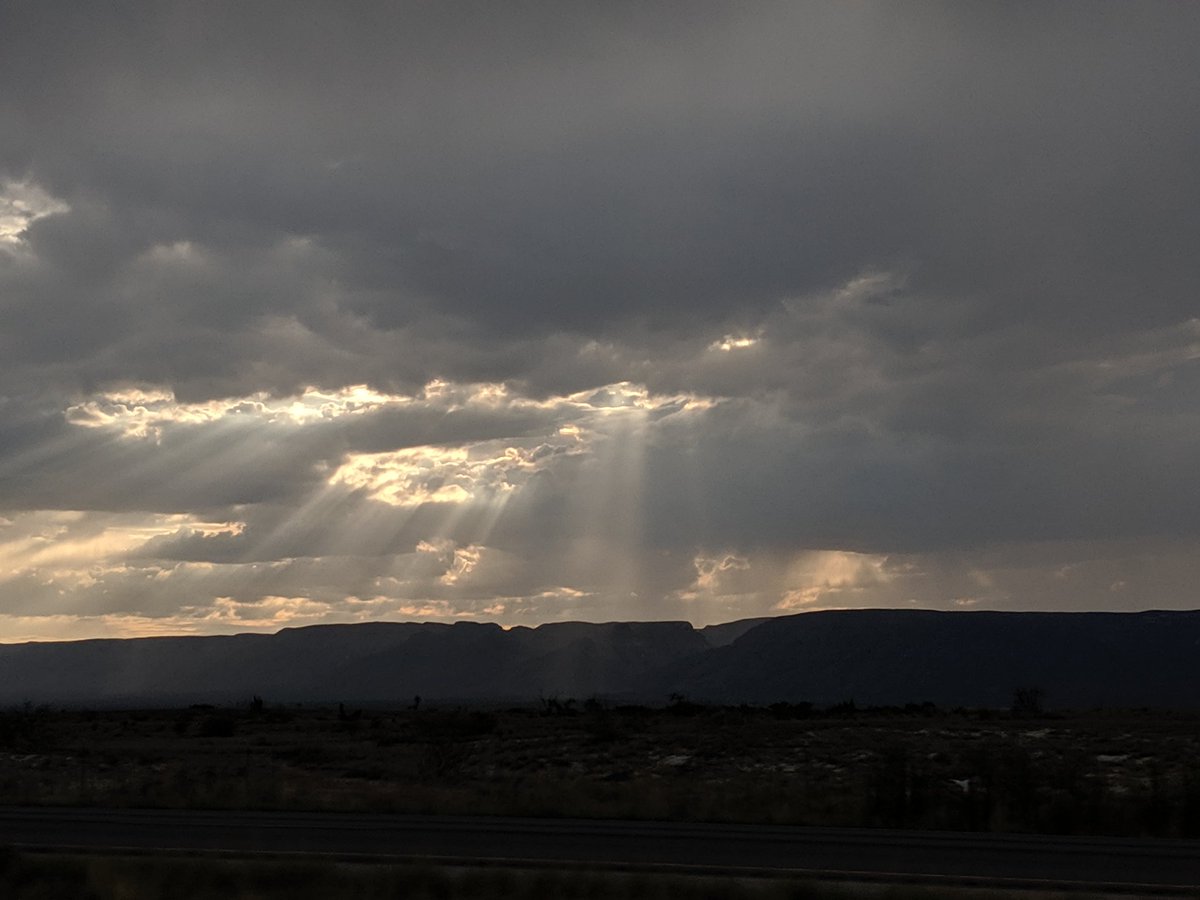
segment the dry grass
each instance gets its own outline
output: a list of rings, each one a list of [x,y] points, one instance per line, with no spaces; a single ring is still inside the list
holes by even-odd
[[[541,715],[538,710],[500,711],[437,709],[340,715],[337,709],[266,709],[105,712],[11,711],[0,716],[0,804],[84,804],[120,806],[355,810],[882,826],[945,829],[1200,837],[1200,730],[1197,718],[1145,713],[1112,713],[1024,719],[1006,715],[925,711],[804,715],[797,709],[591,709],[576,715]]]

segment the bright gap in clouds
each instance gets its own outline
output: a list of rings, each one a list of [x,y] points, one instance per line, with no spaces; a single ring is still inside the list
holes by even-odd
[[[245,417],[257,423],[279,423],[302,424],[349,415],[362,415],[386,406],[402,405],[413,398],[379,393],[362,384],[331,391],[308,388],[296,396],[277,399],[264,392],[242,397],[221,399],[192,403],[178,402],[171,390],[137,387],[103,393],[71,405],[64,411],[68,422],[82,427],[111,429],[126,437],[139,438],[160,437],[163,428],[178,425],[200,425],[214,423],[235,417]]]
[[[201,513],[36,512],[0,524],[0,553],[9,586],[29,597],[22,608],[8,611],[13,633],[21,633],[39,609],[52,634],[69,635],[84,627],[53,616],[72,616],[103,634],[270,630],[290,624],[403,617],[450,619],[478,616],[512,622],[578,617],[653,616],[653,603],[638,595],[644,453],[650,430],[673,420],[703,415],[719,402],[709,396],[656,394],[625,381],[557,397],[530,398],[501,385],[435,381],[412,395],[386,394],[361,385],[329,390],[309,388],[293,396],[249,395],[186,403],[155,386],[126,387],[79,399],[64,410],[69,427],[127,448],[123,475],[152,497],[163,481],[187,483],[190,498],[260,465],[282,448],[314,444],[308,461],[318,475],[307,492],[270,502],[216,503],[232,515],[223,522]],[[554,502],[564,497],[558,521],[534,523],[543,540],[560,542],[562,559],[549,569],[521,552],[492,545],[493,533],[510,503]],[[474,438],[420,442],[457,416],[484,432]],[[386,428],[395,450],[358,450],[352,428]],[[486,417],[498,413],[522,417],[536,426],[504,437],[485,434],[511,429]]]
[[[876,606],[1030,608],[1061,603],[1065,591],[1089,607],[1126,608],[1157,596],[1155,584],[1184,584],[1191,569],[1186,547],[1143,564],[1141,550],[1116,543],[1101,549],[1023,547],[1016,555],[1042,553],[1049,562],[1025,567],[986,547],[950,560],[943,555],[842,549],[764,530],[741,543],[747,518],[733,526],[721,519],[774,503],[773,495],[738,496],[753,481],[764,430],[793,442],[789,456],[770,462],[783,496],[820,498],[830,459],[811,467],[806,459],[820,450],[819,417],[796,424],[773,393],[737,399],[698,392],[661,393],[627,380],[562,394],[528,394],[515,385],[435,380],[407,394],[361,385],[184,401],[158,385],[130,385],[81,397],[61,408],[63,428],[6,460],[4,475],[19,476],[26,460],[43,467],[73,448],[88,447],[102,460],[79,494],[90,504],[74,511],[35,509],[0,519],[0,586],[17,601],[0,613],[0,631],[10,638],[274,630],[288,625],[390,619],[487,619],[510,625],[567,619],[688,619],[698,624],[829,608]],[[1079,363],[1064,374],[1106,385],[1131,373],[1195,360],[1194,319],[1126,359]],[[702,365],[736,367],[783,348],[779,333],[818,326],[787,306],[772,331],[736,332],[692,346]],[[865,279],[832,294],[828,303],[855,316],[874,308],[879,279]],[[774,528],[837,514],[837,507],[783,506],[770,513]],[[858,486],[851,480],[834,489],[836,504],[854,503]],[[875,356],[850,357],[856,365],[877,366]],[[876,502],[864,491],[859,516]],[[674,517],[653,516],[665,500]]]
[[[753,347],[760,342],[761,336],[757,335],[733,334],[727,334],[720,339],[710,344],[707,349],[726,353]]]
[[[19,247],[29,226],[38,220],[49,216],[70,211],[69,205],[51,195],[34,182],[27,180],[22,181],[9,180],[0,182],[0,249],[6,248],[13,249]]]

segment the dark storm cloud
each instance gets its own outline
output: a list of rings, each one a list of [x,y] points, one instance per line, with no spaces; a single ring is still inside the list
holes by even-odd
[[[343,284],[341,303],[384,327],[407,324],[433,309],[483,321],[491,331],[617,330],[632,316],[670,327],[724,319],[731,310],[768,308],[782,297],[836,285],[868,266],[912,265],[916,285],[952,303],[983,299],[986,324],[1036,317],[1112,329],[1138,320],[1171,321],[1184,311],[1195,264],[1188,237],[1197,230],[1194,97],[1200,77],[1188,62],[1200,15],[1166,6],[994,10],[975,15],[937,5],[898,10],[861,6],[656,9],[386,7],[280,6],[54,7],[11,6],[4,33],[6,169],[34,175],[73,204],[96,204],[92,222],[41,226],[36,245],[66,268],[95,279],[148,243],[188,240],[234,255],[221,290],[171,300],[174,314],[226,321],[272,309],[310,317],[302,298],[255,282],[246,254],[268,251],[286,235],[310,235],[326,257],[320,273]]]
[[[0,511],[187,514],[213,526],[159,522],[137,560],[239,566],[329,557],[326,571],[274,577],[300,594],[370,593],[354,567],[440,537],[456,546],[431,572],[400,578],[410,595],[468,605],[491,590],[536,615],[531,596],[567,585],[555,565],[597,591],[577,608],[603,610],[602,571],[627,556],[641,596],[701,595],[744,582],[787,587],[787,553],[820,549],[921,555],[1042,542],[1159,540],[1194,541],[1200,527],[1190,466],[1200,450],[1200,271],[1198,7],[1174,3],[721,5],[208,3],[4,3],[0,17]],[[329,482],[360,454],[511,443],[536,472],[499,507],[386,509],[368,486]],[[228,414],[203,422],[167,421],[150,437],[67,412],[131,386],[170,392],[176,405],[361,385],[393,397],[365,413],[303,422]],[[645,386],[662,405],[642,423],[638,457],[613,449],[634,435],[600,426],[601,414],[572,396],[622,382]],[[899,591],[894,568],[824,562],[804,569],[840,591],[849,570]],[[578,425],[593,452],[534,464],[535,447]],[[472,400],[471,383],[506,383],[505,401]],[[674,416],[670,397],[707,398],[705,408]],[[483,533],[505,566],[469,556]],[[153,571],[105,575],[154,587]],[[459,386],[425,395],[437,378]]]

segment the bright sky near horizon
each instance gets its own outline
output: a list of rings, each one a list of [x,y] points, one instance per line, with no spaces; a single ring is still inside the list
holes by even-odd
[[[486,619],[509,625],[568,619],[687,619],[697,623],[836,607],[1110,610],[1200,607],[1200,167],[1200,5],[1165,2],[696,4],[487,3],[0,3],[0,640],[229,631],[375,619]]]

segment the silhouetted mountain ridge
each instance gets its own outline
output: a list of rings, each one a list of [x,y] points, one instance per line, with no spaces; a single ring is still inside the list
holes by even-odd
[[[1200,612],[1070,613],[942,612],[907,610],[845,610],[736,622],[698,629],[685,622],[556,623],[507,629],[491,623],[374,623],[287,628],[275,634],[94,640],[0,645],[0,705],[30,702],[69,705],[170,705],[186,702],[241,702],[256,694],[274,701],[408,703],[415,694],[434,701],[526,702],[552,696],[662,703],[673,692],[700,701],[728,703],[814,702],[823,705],[852,699],[861,706],[930,701],[945,706],[1007,707],[1016,687],[1040,687],[1052,707],[1104,706],[1200,708]]]

